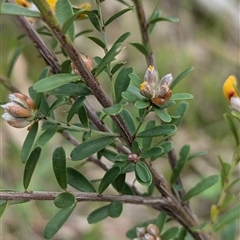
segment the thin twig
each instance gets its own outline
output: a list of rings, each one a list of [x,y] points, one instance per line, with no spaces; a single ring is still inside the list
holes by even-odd
[[[49,49],[46,45],[44,41],[41,39],[36,31],[32,26],[28,20],[24,17],[20,16],[14,16],[15,19],[17,23],[24,31],[27,36],[31,39],[39,53],[43,58],[45,62],[48,66],[50,66],[52,74],[53,73],[59,73],[60,71],[60,64],[54,53],[51,51]],[[6,2],[13,3],[14,5],[15,1],[13,0],[7,0]]]

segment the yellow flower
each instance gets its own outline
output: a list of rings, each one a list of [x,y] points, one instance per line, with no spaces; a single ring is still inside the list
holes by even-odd
[[[240,98],[237,89],[238,82],[237,84],[237,79],[234,75],[230,75],[226,80],[223,85],[223,93],[225,97],[229,102],[230,103],[230,107],[238,111],[240,111]]]
[[[12,93],[14,94],[9,94],[9,98],[11,102],[1,105],[1,107],[5,109],[5,113],[1,116],[7,121],[7,123],[13,127],[18,128],[23,128],[29,125],[33,120],[33,115],[35,108],[33,100],[27,96],[21,93]]]

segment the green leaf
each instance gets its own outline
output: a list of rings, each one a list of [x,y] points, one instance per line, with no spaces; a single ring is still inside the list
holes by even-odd
[[[124,109],[125,110],[122,110],[120,114],[123,120],[131,134],[134,134],[136,130],[135,123],[133,117],[130,112]]]
[[[173,143],[170,141],[167,141],[163,142],[160,146],[163,150],[162,156],[163,154],[164,156],[164,154],[169,152],[172,148],[173,150]]]
[[[96,223],[108,217],[108,213],[109,205],[110,204],[103,206],[97,209],[90,213],[87,219],[88,223],[91,224]]]
[[[143,151],[150,148],[152,143],[152,137],[147,137],[149,138],[143,138],[142,141],[142,145]],[[149,120],[151,121],[147,122],[145,129],[146,130],[151,129],[151,128],[155,127],[156,123],[155,120]]]
[[[184,145],[181,149],[179,154],[179,158],[174,169],[173,168],[172,174],[170,179],[170,183],[172,184],[176,181],[180,174],[184,166],[187,161],[190,150],[190,145]]]
[[[160,109],[160,108],[154,106],[153,109],[156,114],[159,118],[165,122],[167,122],[167,123],[171,121],[171,117],[164,109]]]
[[[55,149],[52,156],[52,160],[53,168],[55,175],[56,178],[60,187],[65,190],[67,189],[67,178],[66,161],[66,156],[65,151],[63,147],[59,147]]]
[[[225,120],[226,121],[231,132],[234,138],[237,145],[240,143],[240,137],[238,135],[239,130],[235,125],[230,115],[226,113],[222,116],[224,116]]]
[[[127,32],[123,34],[115,41],[114,45],[115,44],[122,43],[124,41],[132,34],[129,32]]]
[[[89,122],[87,113],[86,109],[84,105],[82,105],[78,110],[78,115],[79,119],[85,128],[89,128]]]
[[[148,21],[147,20],[148,24],[150,24],[148,23],[159,17],[161,12],[155,8],[150,17]],[[157,23],[151,23],[153,24],[149,25],[148,30],[148,31],[150,34],[153,30],[156,24]]]
[[[182,100],[191,99],[193,98],[193,95],[192,94],[184,93],[175,93],[177,94],[173,94],[170,99],[170,100],[174,100],[174,101],[178,100]]]
[[[142,82],[142,80],[134,73],[130,73],[129,76],[131,80],[135,85],[135,86],[139,88]]]
[[[26,137],[22,147],[21,154],[21,160],[24,164],[26,162],[29,157],[30,154],[32,150],[37,133],[38,129],[38,122],[35,122],[31,127],[29,131],[27,136]]]
[[[139,183],[143,185],[149,186],[152,182],[152,176],[150,171],[147,166],[144,162],[139,161],[139,162],[136,163],[135,168],[135,172],[136,178]]]
[[[121,96],[123,96],[121,97],[128,101],[134,103],[139,100],[139,98],[133,94],[129,92],[122,92]]]
[[[80,10],[76,12],[74,12],[74,14],[69,17],[68,15],[68,19],[65,19],[65,23],[64,21],[62,28],[62,33],[65,34],[69,31],[67,30],[71,31],[72,25],[74,28],[74,23],[75,19],[77,19],[79,15],[83,12],[85,12],[86,9],[81,9],[83,10]]]
[[[174,238],[174,240],[181,240],[186,239],[187,232],[186,228],[182,227],[179,232],[177,237]]]
[[[218,217],[216,221],[213,225],[214,232],[215,231],[217,231],[224,226],[232,222],[233,220],[238,219],[240,218],[240,204],[239,204],[235,206],[222,215]]]
[[[79,83],[68,83],[66,84],[51,90],[48,92],[52,95],[59,96],[83,96],[90,95],[91,93],[90,89],[86,86],[86,84],[82,82],[77,82]]]
[[[69,20],[69,17],[72,17],[74,13],[70,2],[67,0],[58,0],[55,7],[55,13],[58,20],[63,27],[64,25],[64,34],[67,30],[67,35],[69,36],[72,41],[74,41],[75,36],[75,32],[74,23],[72,20],[73,19]]]
[[[112,182],[112,186],[120,193],[123,193],[124,185],[125,187],[125,182],[126,174],[121,174]]]
[[[106,47],[105,43],[100,39],[92,36],[88,36],[89,39],[91,40],[103,49],[107,48]]]
[[[25,166],[23,178],[23,184],[25,191],[28,187],[37,163],[39,159],[41,153],[41,149],[42,148],[38,147],[33,150],[28,159]]]
[[[240,112],[238,111],[232,110],[234,111],[231,111],[232,116],[233,116],[238,119],[239,122],[240,120]]]
[[[228,178],[228,176],[231,166],[229,163],[222,161],[221,157],[219,156],[217,156],[219,161],[221,165],[221,186],[223,187],[224,184],[226,179]]]
[[[116,166],[114,166],[105,173],[100,183],[98,190],[99,194],[101,194],[118,176],[121,172],[121,171],[120,167]]]
[[[217,175],[214,175],[210,176],[202,180],[198,183],[186,193],[186,194],[183,198],[184,201],[188,200],[192,197],[200,193],[213,185],[217,182],[219,181],[220,177]]]
[[[98,157],[100,160],[101,156],[103,156],[110,161],[114,163],[116,159],[117,153],[108,149],[104,149],[98,152],[99,156],[98,154]]]
[[[61,65],[61,73],[65,73],[70,74],[72,70],[71,65],[71,60],[68,60],[64,61]]]
[[[70,122],[73,117],[77,112],[80,107],[82,106],[84,101],[85,101],[85,97],[82,96],[78,98],[73,104],[68,113],[67,120],[68,124]]]
[[[167,135],[172,134],[176,132],[176,126],[171,124],[167,124],[169,125],[164,125],[156,126],[152,128],[145,130],[141,132],[137,135],[138,138],[153,137],[161,136],[162,135]]]
[[[236,240],[238,235],[239,229],[239,222],[237,219],[233,221],[225,227],[222,229],[220,229],[221,239],[222,240]]]
[[[148,149],[142,152],[140,156],[138,157],[143,158],[156,158],[160,156],[161,156],[162,152],[163,154],[163,149],[160,147],[154,147],[149,149]]]
[[[122,99],[122,95],[121,97],[122,92],[126,91],[129,85],[130,81],[129,74],[133,72],[133,68],[129,67],[128,67],[121,69],[121,70],[118,74],[115,80],[114,86],[115,96],[116,103],[119,103]]]
[[[22,16],[38,18],[42,16],[41,15],[39,12],[35,11],[33,11],[24,7],[14,4],[8,3],[4,3],[1,5],[0,12],[1,14],[12,15],[18,15]]]
[[[57,74],[47,77],[43,79],[42,79],[36,83],[35,84],[33,88],[38,92],[44,92],[52,90],[70,82],[78,81],[79,80],[79,76],[77,76],[74,74],[68,74],[62,73],[64,74]]]
[[[111,70],[111,74],[114,75],[122,66],[126,64],[126,60],[125,62],[121,62],[117,63],[113,66]]]
[[[51,238],[58,232],[69,217],[73,211],[76,206],[76,204],[73,205],[73,206],[66,208],[64,208],[57,212],[48,222],[44,230],[44,236],[46,239],[50,239]]]
[[[139,100],[135,102],[135,107],[139,109],[143,109],[147,108],[150,104],[150,102],[149,101]]]
[[[148,50],[144,45],[140,43],[132,42],[133,43],[129,43],[136,48],[139,52],[146,56],[149,54],[148,51]]]
[[[194,70],[193,69],[192,67],[189,68],[180,73],[174,80],[171,85],[171,89],[173,89],[180,81],[181,80],[189,73]]]
[[[187,160],[190,160],[194,158],[199,156],[203,156],[207,154],[206,153],[205,151],[198,151],[200,152],[193,153],[189,155]]]
[[[176,107],[175,107],[173,111],[172,116],[175,116],[179,118],[177,118],[172,120],[172,123],[177,126],[179,126],[179,125],[181,122],[188,108],[188,103],[184,101],[182,101],[178,103]]]
[[[108,215],[112,218],[116,218],[120,216],[122,212],[123,208],[123,206],[121,202],[117,201],[114,201],[109,205],[108,210]]]
[[[72,193],[68,192],[63,192],[59,194],[58,194],[56,198],[54,199],[54,203],[56,207],[61,208],[66,208],[70,207],[75,204],[76,200],[75,196]]]
[[[123,105],[121,103],[117,103],[117,104],[110,106],[112,107],[104,108],[103,110],[106,114],[110,115],[114,115],[112,116],[119,114],[123,109]]]
[[[53,103],[49,109],[48,108],[48,112],[47,115],[48,115],[52,112],[57,108],[61,106],[67,104],[65,103],[69,103],[69,102],[66,98],[62,97],[59,98],[54,102]]]
[[[161,240],[169,240],[171,239],[179,233],[179,228],[177,227],[171,227],[162,234],[161,235]]]
[[[120,49],[120,45],[122,44],[116,44],[112,46],[112,47],[103,58],[99,64],[91,71],[93,71],[95,76],[98,76],[106,67],[109,63],[113,61],[118,54],[119,54],[122,49]]]
[[[134,9],[134,7],[131,7],[124,9],[118,12],[112,16],[106,21],[104,25],[105,25],[105,27],[115,20],[116,19],[118,18],[127,12]]]
[[[167,215],[166,212],[161,212],[158,216],[156,220],[156,225],[158,228],[161,234],[162,230],[163,229],[167,219]]]
[[[10,78],[12,71],[16,62],[18,58],[21,54],[23,50],[23,48],[25,47],[21,46],[17,48],[13,54],[13,55],[9,64],[8,65],[9,67],[8,68],[7,77]]]
[[[149,23],[149,25],[153,24],[157,22],[164,21],[166,21],[170,22],[175,23],[179,22],[179,19],[174,17],[160,17],[152,19]]]
[[[73,161],[80,160],[84,159],[90,156],[106,147],[111,143],[114,141],[115,137],[111,136],[105,136],[94,139],[86,141],[75,147],[71,153],[71,157]]]
[[[89,29],[90,30],[87,29],[85,30],[84,30],[80,32],[75,35],[75,39],[80,36],[85,35],[85,34],[93,32],[93,30]]]
[[[0,219],[2,217],[8,205],[8,202],[5,200],[0,200]]]
[[[89,19],[94,27],[100,32],[101,32],[101,28],[98,20],[98,15],[99,15],[97,11],[95,10],[91,11],[88,11],[84,13],[87,14],[89,18]]]
[[[81,173],[75,169],[70,167],[67,168],[68,184],[70,185],[76,189],[82,192],[91,192],[95,193],[96,191],[91,182]]]
[[[58,126],[57,125],[53,125],[53,126],[45,130],[39,137],[36,141],[35,146],[40,147],[42,147],[54,136],[58,129]]]

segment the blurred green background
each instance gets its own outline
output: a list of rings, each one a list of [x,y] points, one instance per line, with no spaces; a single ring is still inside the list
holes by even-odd
[[[191,144],[191,153],[198,151],[206,151],[207,155],[192,160],[185,169],[182,179],[186,190],[191,187],[203,177],[219,173],[220,166],[217,157],[218,153],[226,161],[230,162],[235,147],[233,139],[223,118],[223,114],[230,111],[228,104],[222,93],[222,84],[228,76],[233,74],[240,78],[239,63],[240,50],[239,46],[240,26],[239,2],[234,0],[224,1],[214,1],[200,0],[190,1],[184,0],[176,1],[170,0],[161,2],[159,8],[163,16],[173,16],[179,18],[179,23],[175,24],[167,22],[158,23],[151,35],[151,42],[160,78],[170,72],[175,77],[188,67],[194,67],[193,71],[174,88],[174,93],[181,92],[187,92],[194,95],[194,99],[189,101],[189,107],[188,112],[178,130],[177,135],[173,137],[176,153],[185,144]],[[158,213],[144,206],[138,206],[124,205],[123,215],[117,219],[107,219],[100,223],[88,226],[86,218],[91,211],[98,207],[99,203],[80,203],[74,213],[53,239],[58,240],[80,239],[87,240],[96,239],[100,240],[111,239],[115,240],[126,239],[124,235],[126,231],[141,220],[155,218]],[[37,80],[45,64],[39,56],[32,43],[25,37],[19,39],[23,32],[11,16],[0,16],[0,72],[3,76],[7,75],[10,60],[17,48],[24,47],[23,52],[19,58],[10,77],[12,84],[26,94],[29,86],[33,85]],[[48,220],[57,210],[52,202],[33,202],[9,206],[0,224],[0,235],[4,240],[25,239],[43,239],[43,230]],[[2,120],[0,120],[1,138],[0,150],[1,156],[1,188],[23,191],[22,178],[24,167],[19,158],[21,146],[27,133],[27,129],[13,129]],[[127,13],[106,28],[109,45],[113,44],[117,38],[125,32],[132,32],[131,36],[124,44],[126,48],[116,60],[120,61],[127,61],[127,65],[133,67],[136,74],[143,77],[147,67],[144,56],[131,46],[128,42],[141,42],[140,33],[135,11]],[[71,144],[57,134],[44,150],[29,188],[36,191],[60,191],[52,170],[51,157],[53,149],[61,145],[65,146],[68,157],[72,148]],[[216,203],[219,192],[219,186],[215,186],[197,197],[191,203],[193,210],[201,220],[208,219],[211,205]],[[86,37],[82,36],[76,39],[76,45],[80,52],[92,56],[103,56],[103,51]],[[104,20],[125,7],[117,1],[109,0],[102,3]],[[83,169],[89,178],[101,178],[103,171],[98,169],[96,165],[90,164]],[[154,163],[168,179],[170,175],[170,169],[166,159],[160,162]],[[86,20],[76,22],[77,32],[94,28]],[[147,17],[151,14],[157,1],[143,1]],[[9,91],[0,84],[0,102],[6,102]],[[99,81],[109,92],[109,82],[106,75],[102,74]],[[90,102],[96,110],[101,109],[91,97]],[[87,35],[100,37],[99,33],[94,32]],[[96,8],[95,1],[89,1],[92,5],[92,9]],[[46,43],[50,46],[50,38],[45,36]],[[81,1],[70,1],[77,6]],[[151,120],[155,116],[151,115],[146,119]],[[35,24],[36,28],[41,26],[40,22]],[[78,164],[69,162],[70,167]],[[133,176],[129,176],[129,181],[133,181]],[[214,239],[219,240],[219,236],[215,235]],[[59,56],[60,60],[64,60],[63,56]],[[113,192],[110,188],[109,193]]]

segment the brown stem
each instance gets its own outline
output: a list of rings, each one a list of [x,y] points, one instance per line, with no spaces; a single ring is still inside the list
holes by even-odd
[[[39,53],[43,58],[45,62],[48,66],[50,66],[52,74],[53,73],[59,73],[61,69],[60,68],[60,64],[54,53],[51,51],[49,49],[46,45],[44,41],[41,39],[36,31],[25,17],[19,16],[14,16],[15,19],[17,23],[24,31],[27,36],[31,39]],[[14,5],[15,1],[13,0],[7,0],[6,2],[13,3]]]
[[[146,56],[145,56],[148,67],[150,65],[155,66],[154,55],[153,57],[152,49],[150,43],[148,32],[148,26],[145,15],[143,6],[142,5],[142,1],[140,0],[133,0],[133,1],[135,5],[139,23],[141,32],[142,40],[143,45],[147,47],[149,54]]]

